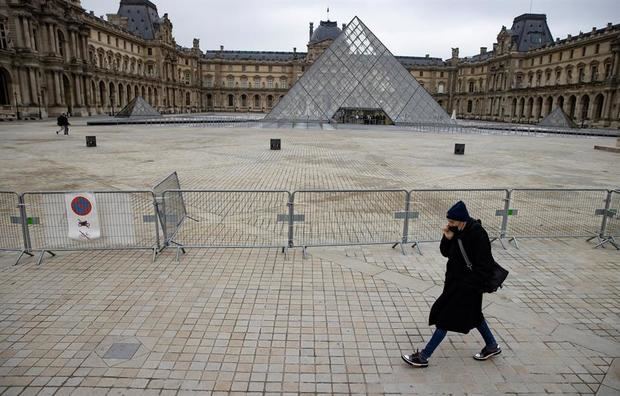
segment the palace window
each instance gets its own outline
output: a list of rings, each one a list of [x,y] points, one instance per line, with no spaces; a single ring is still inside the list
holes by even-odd
[[[582,67],[578,69],[578,82],[583,82],[584,78],[584,68]]]
[[[595,49],[595,54],[598,54],[600,50],[600,44],[596,44]]]
[[[586,51],[587,47],[583,47],[582,50],[582,56],[586,56]]]
[[[241,87],[244,88],[248,88],[248,79],[246,77],[242,77],[241,80]]]
[[[592,66],[591,73],[591,81],[597,81],[598,79],[598,67],[596,66]]]
[[[152,48],[148,48],[147,51],[148,55],[151,56],[152,56],[153,52],[152,54]]]
[[[288,87],[288,83],[286,78],[285,77],[281,77],[283,78],[280,78],[280,88],[287,89]]]
[[[272,79],[271,77],[267,79],[267,88],[273,88],[273,84],[274,82],[273,77]]]
[[[232,88],[234,87],[234,77],[232,76],[228,76],[227,79],[227,87]]]
[[[255,65],[255,71],[258,72],[259,70],[259,66],[257,65]]]
[[[260,88],[260,78],[256,77],[254,79],[254,88]]]
[[[424,76],[424,72],[422,71],[420,71],[420,77],[423,77]]]
[[[469,84],[468,88],[468,92],[474,92],[474,88],[475,86],[474,81],[470,81]]]
[[[559,61],[562,61],[563,57],[563,51],[560,51],[559,54]]]
[[[7,49],[8,47],[7,32],[6,27],[4,23],[0,23],[0,49]]]
[[[246,65],[242,65],[242,71],[245,72],[246,70]]]

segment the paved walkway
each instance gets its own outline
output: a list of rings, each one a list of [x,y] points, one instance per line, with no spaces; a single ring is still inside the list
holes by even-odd
[[[4,395],[23,394],[163,394],[248,392],[258,394],[302,393],[409,394],[548,394],[617,394],[620,390],[620,343],[618,251],[610,249],[593,249],[581,239],[522,241],[520,249],[495,247],[496,258],[512,271],[506,289],[485,297],[485,314],[505,352],[489,362],[475,362],[471,357],[481,346],[480,336],[474,332],[466,336],[450,334],[435,354],[428,369],[413,369],[401,362],[400,353],[422,346],[433,330],[426,324],[430,306],[440,292],[445,263],[434,244],[423,244],[423,257],[410,250],[406,256],[388,246],[322,249],[311,249],[305,260],[299,251],[290,251],[287,257],[277,250],[192,250],[177,263],[172,252],[166,252],[153,264],[149,253],[129,252],[66,253],[35,266],[33,258],[14,268],[11,255],[3,254],[0,271],[0,392]]]
[[[310,248],[306,259],[294,248],[286,256],[276,249],[194,249],[177,262],[173,251],[165,251],[153,264],[150,252],[62,253],[38,266],[31,257],[14,266],[14,253],[0,253],[0,394],[261,394],[619,394],[620,385],[620,253],[613,249],[595,249],[582,239],[520,240],[520,249],[493,247],[497,260],[512,271],[505,289],[485,297],[485,314],[505,352],[488,362],[476,362],[470,357],[482,347],[479,334],[449,335],[425,369],[412,369],[401,361],[400,354],[422,346],[433,330],[426,324],[431,305],[440,292],[446,265],[435,243],[422,244],[423,257],[407,246],[407,256],[388,246],[333,248]],[[259,189],[421,187],[612,187],[618,183],[617,154],[593,151],[594,144],[612,144],[614,139],[596,138],[436,134],[364,131],[243,130],[236,128],[89,128],[78,125],[69,137],[55,136],[53,122],[0,125],[0,187],[7,191],[146,187],[176,169],[185,188]],[[283,151],[268,151],[268,138],[282,137]],[[454,142],[467,143],[465,157],[452,155]],[[98,135],[98,148],[86,149],[84,135]]]

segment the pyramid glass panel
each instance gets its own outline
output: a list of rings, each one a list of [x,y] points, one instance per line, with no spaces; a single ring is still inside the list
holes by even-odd
[[[331,122],[339,109],[380,109],[392,120],[398,123],[414,123],[455,124],[448,115],[370,30],[363,23],[359,18],[355,17],[343,31],[296,83],[293,87],[265,118],[267,120],[306,120]]]
[[[538,125],[543,126],[563,128],[576,128],[577,124],[563,111],[561,107],[556,107],[553,111],[546,116]]]
[[[135,117],[161,117],[161,114],[145,101],[141,96],[137,96],[126,105],[122,110],[117,113],[116,117],[120,118]]]

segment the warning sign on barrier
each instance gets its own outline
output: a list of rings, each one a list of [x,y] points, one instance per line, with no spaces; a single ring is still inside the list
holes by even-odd
[[[97,208],[94,194],[90,193],[73,193],[65,195],[65,199],[67,208],[68,234],[69,238],[84,241],[100,238],[101,234],[97,212]]]

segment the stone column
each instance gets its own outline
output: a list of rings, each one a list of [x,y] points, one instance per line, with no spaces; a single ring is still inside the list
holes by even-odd
[[[26,69],[24,68],[19,70],[20,84],[20,88],[22,100],[22,103],[25,105],[31,104],[31,100],[29,86],[29,77]]]
[[[58,72],[53,72],[54,78],[54,89],[55,95],[56,105],[61,105],[62,103],[62,99],[60,87],[59,74]]]
[[[33,68],[29,68],[30,88],[30,92],[33,104],[35,102],[40,105],[39,96],[38,94],[39,92],[35,71]]]
[[[50,23],[48,26],[50,46],[50,52],[54,54],[58,54],[58,49],[56,43],[55,30],[54,25]]]
[[[21,24],[21,16],[17,16],[15,19],[15,23],[16,43],[18,48],[20,48],[24,47],[22,31]]]
[[[76,106],[81,107],[83,106],[83,94],[81,84],[81,76],[77,75],[76,75],[74,81],[75,79],[75,89],[76,95],[75,100]]]
[[[28,18],[24,17],[23,22],[24,39],[26,48],[32,48],[31,43],[32,45],[32,41],[29,26],[29,22]]]

